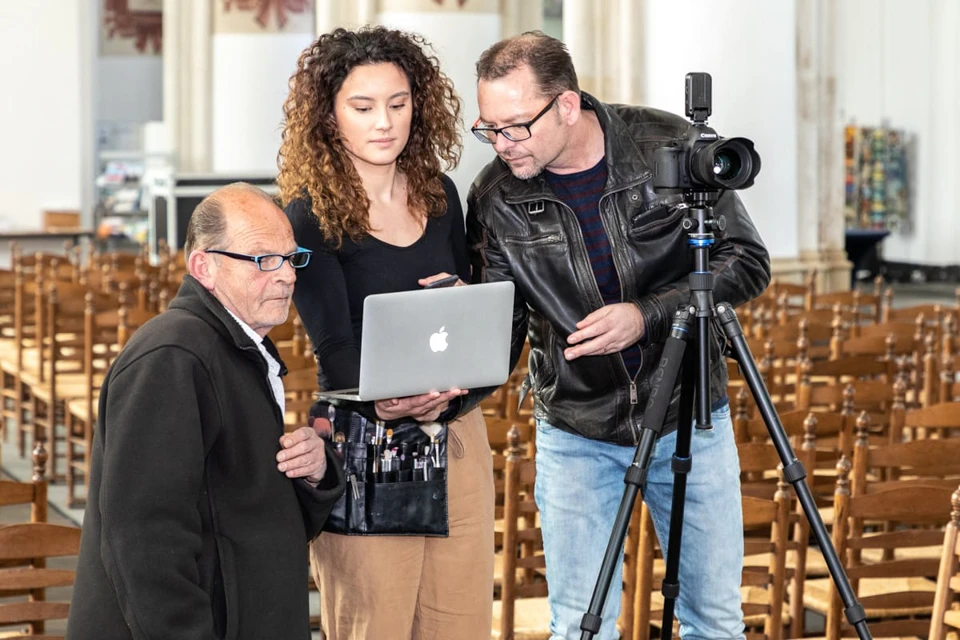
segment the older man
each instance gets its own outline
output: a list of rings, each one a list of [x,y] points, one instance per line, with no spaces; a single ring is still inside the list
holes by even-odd
[[[323,446],[323,442],[308,426],[284,435],[283,365],[266,333],[287,318],[297,269],[309,263],[310,252],[297,248],[288,219],[260,189],[236,183],[215,192],[198,205],[188,228],[185,250],[189,272],[168,310],[139,330],[114,363],[102,386],[80,555],[67,635],[72,640],[309,638],[307,542],[317,534],[344,486],[342,470]]]

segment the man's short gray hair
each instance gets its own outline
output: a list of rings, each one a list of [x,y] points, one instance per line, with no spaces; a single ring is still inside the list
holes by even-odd
[[[238,195],[247,194],[261,198],[276,206],[275,200],[262,190],[245,182],[237,182],[221,187],[203,199],[197,206],[191,216],[187,229],[184,247],[184,254],[187,259],[194,249],[221,248],[227,244],[227,223],[225,205],[234,203]]]

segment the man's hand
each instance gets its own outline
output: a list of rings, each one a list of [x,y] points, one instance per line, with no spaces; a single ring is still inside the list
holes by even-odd
[[[290,478],[303,478],[314,485],[322,480],[326,471],[326,460],[324,442],[311,427],[301,427],[295,431],[283,435],[280,439],[282,450],[277,453],[278,470]]]
[[[376,412],[379,418],[386,421],[409,416],[420,422],[434,422],[448,406],[450,401],[459,396],[466,394],[468,390],[462,390],[454,388],[446,392],[440,392],[434,391],[426,394],[383,400],[375,402]]]
[[[576,324],[578,330],[568,336],[568,344],[575,345],[565,349],[564,355],[567,360],[573,360],[581,356],[604,355],[617,353],[636,343],[643,337],[645,330],[643,315],[634,303],[618,303],[605,306],[591,313]]]

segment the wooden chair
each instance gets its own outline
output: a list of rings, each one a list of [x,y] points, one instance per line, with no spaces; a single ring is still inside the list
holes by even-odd
[[[504,567],[503,539],[506,526],[504,513],[506,489],[506,462],[512,448],[516,448],[525,459],[533,460],[532,443],[534,430],[529,423],[518,423],[507,419],[485,417],[492,454],[494,485],[494,583],[495,597],[500,598]],[[531,567],[517,573],[517,579],[522,583],[544,578],[542,572],[538,575]],[[521,529],[536,526],[536,512],[524,513]],[[521,553],[524,558],[538,552],[534,542],[528,540],[522,546]],[[521,488],[522,492],[532,492],[533,486]]]
[[[784,638],[784,624],[789,624],[790,616],[784,605],[787,580],[786,555],[789,542],[789,526],[790,498],[785,486],[781,483],[772,500],[749,496],[742,497],[742,507],[745,532],[745,558],[753,556],[760,559],[760,564],[746,562],[742,574],[741,592],[745,625],[750,629],[746,635],[749,640],[770,640]],[[651,627],[658,628],[662,623],[663,598],[658,589],[662,583],[662,569],[655,568],[652,523],[647,510],[641,517],[647,523],[640,532],[641,545],[645,545],[649,551],[641,556],[634,610],[634,622],[631,640],[649,640]],[[756,531],[761,532],[754,536],[749,534]]]
[[[912,485],[892,488],[886,491],[852,496],[849,485],[850,461],[844,457],[838,464],[838,475],[834,509],[835,513],[832,540],[859,601],[865,608],[869,626],[875,637],[900,637],[921,635],[927,632],[936,584],[924,576],[936,576],[937,560],[921,559],[898,560],[864,563],[859,552],[868,549],[888,550],[930,546],[943,538],[939,531],[926,528],[942,521],[945,505],[949,503],[951,491],[947,488],[927,485]],[[807,608],[826,615],[826,639],[831,640],[857,636],[844,619],[840,597],[832,580],[825,579],[806,582],[804,600]],[[863,522],[896,522],[898,526],[894,531],[865,531]]]
[[[911,410],[906,412],[903,421],[903,428],[907,435],[911,439],[960,437],[960,402],[943,402],[929,406]]]
[[[0,625],[27,625],[24,633],[3,637],[54,640],[54,636],[43,635],[45,622],[53,620],[65,620],[69,612],[69,602],[51,602],[46,600],[46,588],[70,586],[74,583],[75,571],[46,568],[46,559],[51,558],[78,555],[81,530],[77,528],[43,523],[25,523],[0,527],[0,562],[12,562],[20,565],[0,570]],[[28,600],[22,601],[23,594],[29,595]]]
[[[84,319],[82,357],[83,369],[80,396],[65,399],[66,447],[66,469],[67,503],[72,508],[83,506],[85,499],[77,495],[77,489],[89,479],[90,475],[93,436],[95,429],[100,388],[109,368],[116,357],[136,330],[157,314],[138,308],[129,309],[122,304],[117,308],[105,308],[102,304],[98,305],[98,299],[103,299],[103,294],[87,290],[84,299]]]
[[[955,362],[953,356],[943,359],[939,377],[939,390],[937,394],[937,399],[941,402],[955,402],[960,401],[960,379],[957,375]]]
[[[24,415],[29,402],[29,389],[23,382],[23,372],[36,371],[38,366],[38,310],[43,308],[43,271],[29,271],[20,264],[15,261],[14,351],[11,357],[0,357],[0,365],[3,371],[3,419],[12,424],[16,434],[16,443],[21,457],[25,457],[27,448],[25,436],[28,430],[33,428]]]
[[[0,480],[0,508],[16,505],[30,505],[30,522],[38,523],[47,521],[48,507],[48,500],[47,483],[45,478],[48,455],[43,443],[37,443],[32,453],[33,471],[31,482],[21,482]]]
[[[544,572],[546,566],[543,554],[539,552],[524,556],[526,548],[529,544],[538,549],[542,548],[542,535],[539,526],[528,526],[531,518],[536,522],[535,514],[537,510],[532,493],[523,489],[534,485],[536,473],[535,461],[524,458],[517,435],[506,460],[504,488],[503,574],[501,598],[493,603],[492,639],[545,640],[550,637],[549,625],[550,615],[547,600],[547,585],[545,580],[534,580],[524,583],[519,580],[519,573],[529,570],[535,573]]]
[[[960,538],[957,533],[960,528],[960,487],[952,496],[950,518],[944,532],[942,550],[929,632],[927,640],[948,640],[948,632],[953,639],[960,637]]]
[[[865,293],[857,289],[846,291],[823,294],[814,293],[811,304],[811,310],[826,309],[832,309],[838,304],[844,319],[850,324],[852,335],[857,336],[860,325],[876,323],[880,321],[882,312],[881,305],[882,294],[876,286],[873,293]]]
[[[57,481],[65,479],[65,470],[58,472],[60,459],[65,460],[66,452],[58,445],[67,439],[61,431],[67,423],[66,403],[85,396],[86,382],[84,375],[84,348],[85,310],[87,294],[91,294],[98,311],[115,310],[125,304],[114,295],[88,291],[83,285],[65,282],[48,282],[46,302],[42,316],[38,371],[34,374],[25,372],[22,379],[30,389],[31,434],[34,441],[41,438],[46,439],[51,458],[50,471],[51,480]]]
[[[756,629],[763,628],[763,637],[776,638],[784,637],[785,628],[789,627],[793,638],[803,634],[803,615],[802,602],[810,528],[797,500],[793,500],[782,477],[780,458],[774,446],[767,442],[737,444],[741,468],[741,490],[743,497],[745,540],[745,553],[742,596],[746,627],[755,630],[750,636],[757,636]],[[813,467],[814,447],[810,446],[796,450],[798,459],[810,473]],[[790,593],[790,604],[786,605],[786,593]],[[779,509],[786,509],[786,514],[780,514]],[[770,530],[771,522],[776,530]],[[771,513],[774,504],[777,510]]]
[[[890,442],[885,438],[870,438],[869,416],[863,412],[858,418],[851,479],[851,492],[853,496],[880,492],[910,484],[939,485],[952,488],[960,484],[960,438],[932,439],[921,439],[902,442]]]

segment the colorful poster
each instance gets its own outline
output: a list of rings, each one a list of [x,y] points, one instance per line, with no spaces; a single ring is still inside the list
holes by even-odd
[[[892,230],[910,224],[907,169],[909,137],[904,131],[883,127],[859,127],[851,125],[845,128],[845,144],[844,175],[845,189],[845,215],[847,228],[858,229]]]

